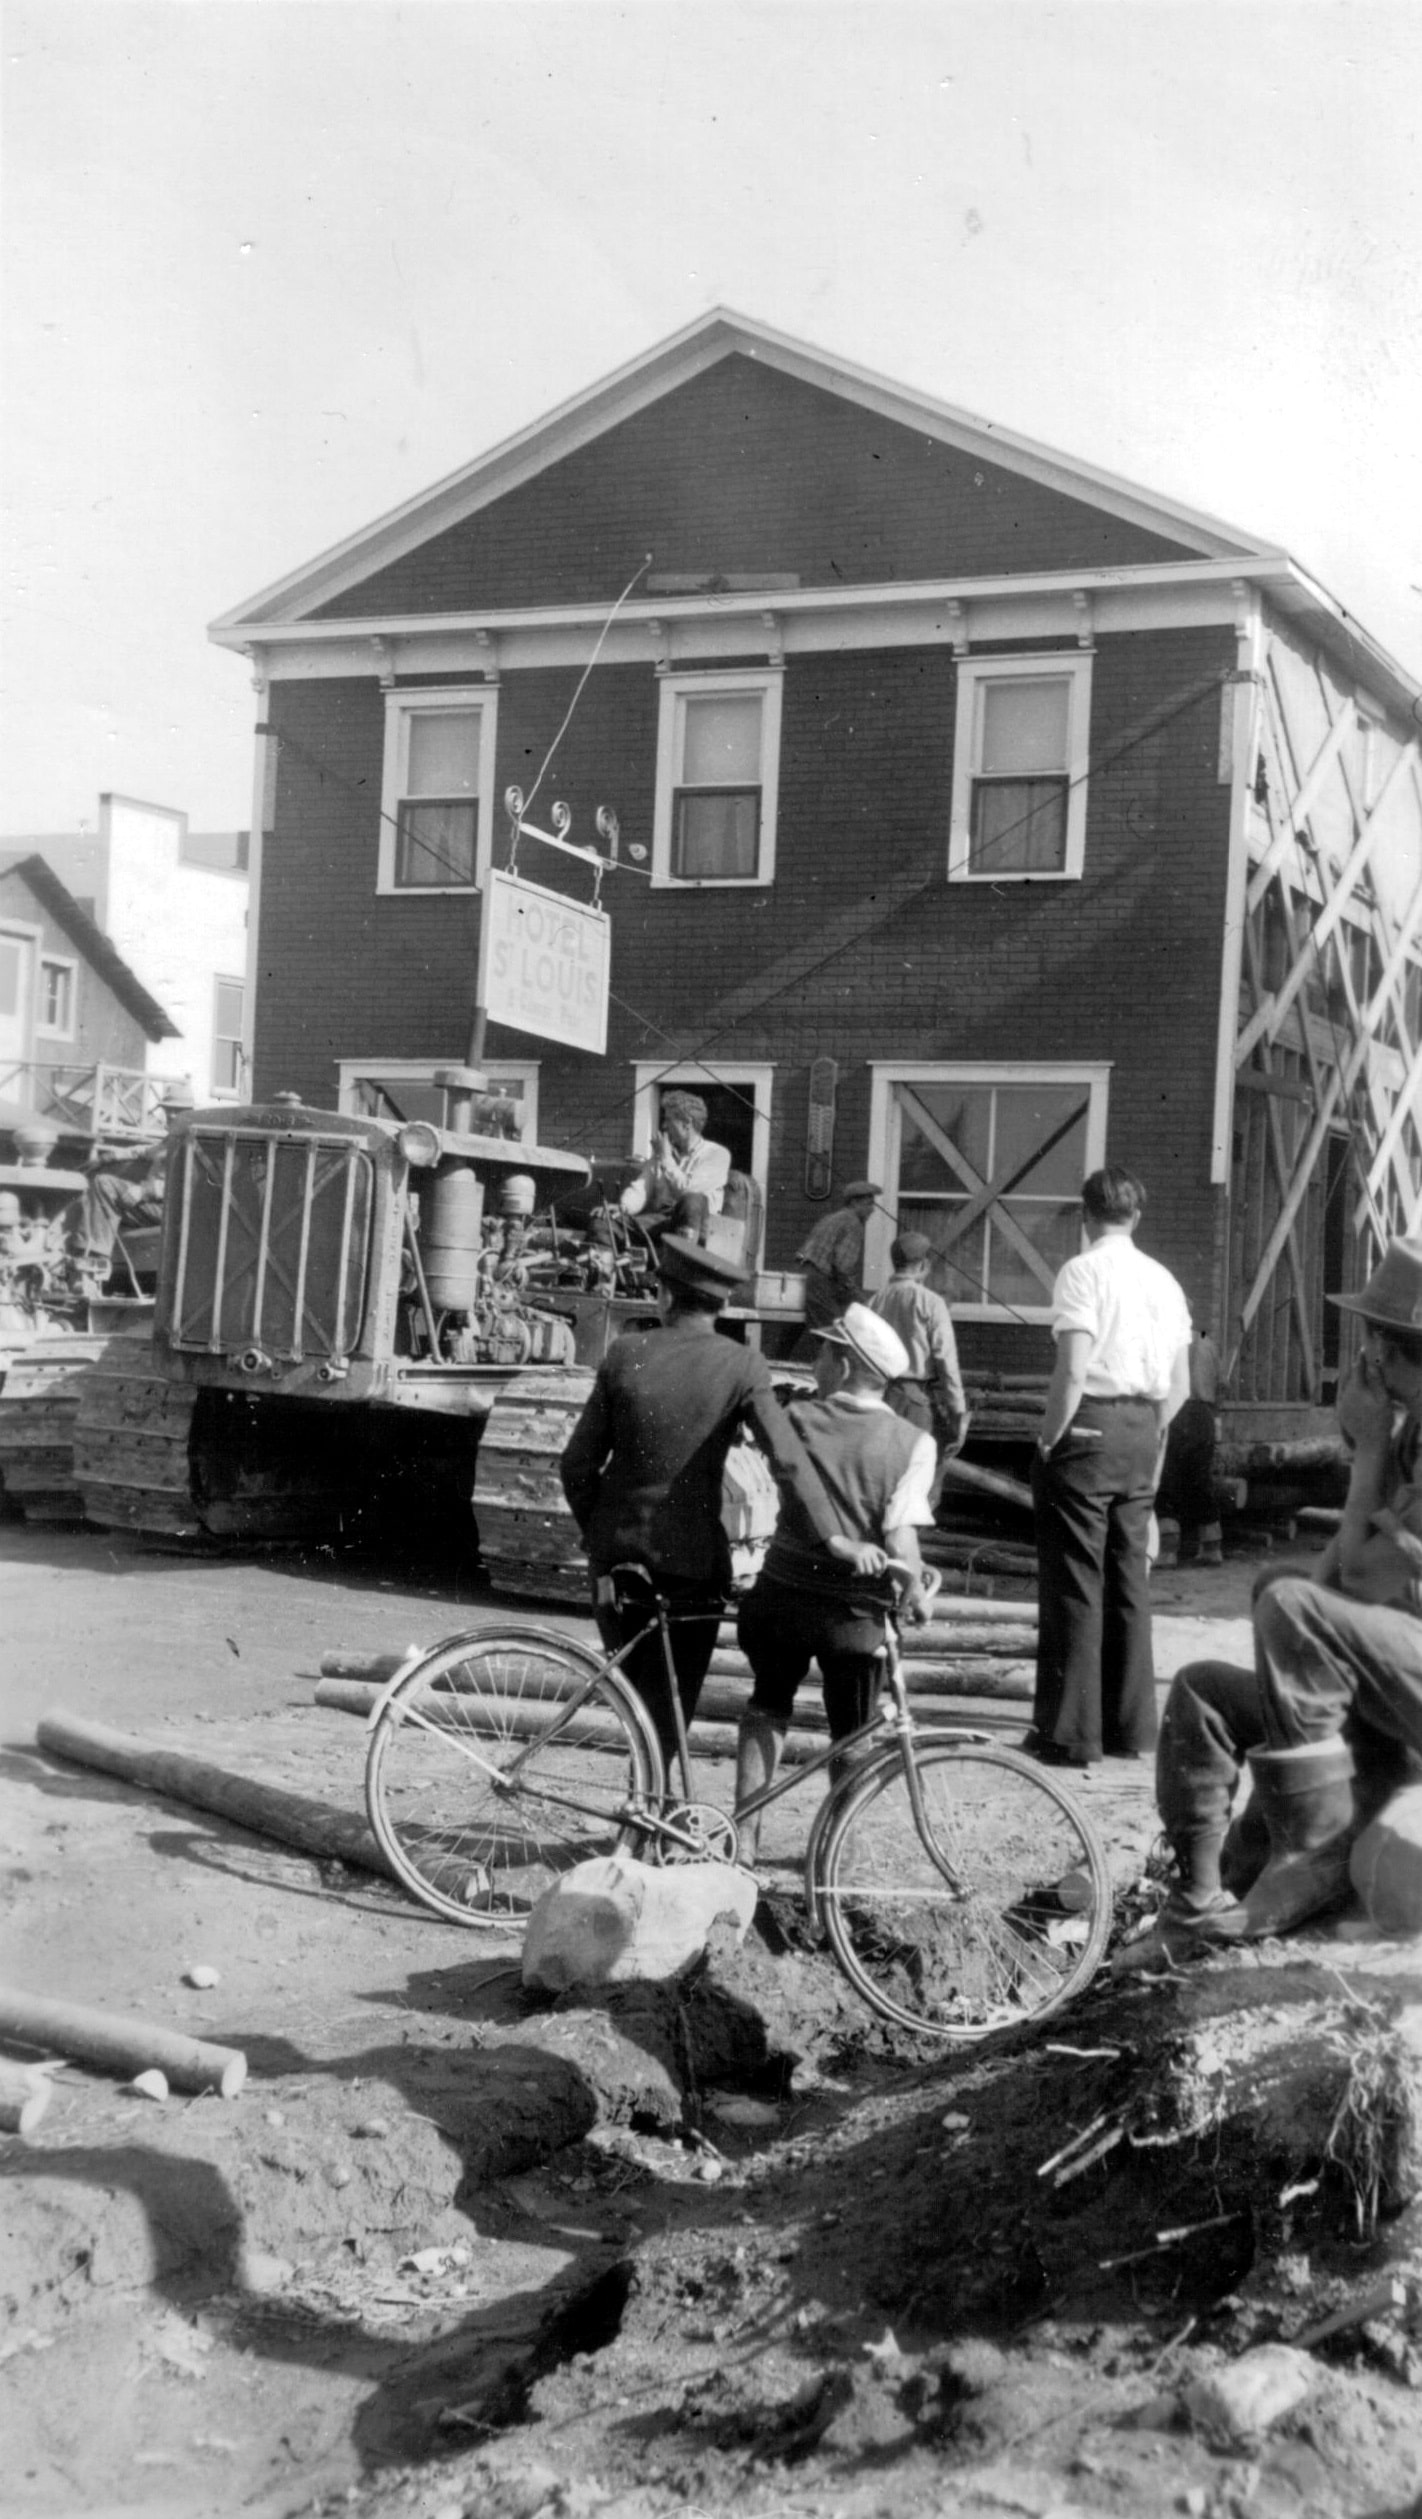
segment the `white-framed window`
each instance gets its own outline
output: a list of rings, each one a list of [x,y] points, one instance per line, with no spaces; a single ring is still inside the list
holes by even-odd
[[[38,1034],[67,1040],[74,1038],[76,1010],[76,964],[69,958],[43,956],[40,963],[40,980],[36,1027]]]
[[[889,1245],[896,1232],[927,1234],[937,1253],[929,1280],[962,1319],[1045,1323],[1055,1273],[1081,1246],[1080,1192],[1084,1178],[1105,1161],[1110,1065],[874,1063],[868,1171],[885,1186],[881,1207],[866,1228],[866,1273],[871,1284],[882,1283],[890,1271]]]
[[[338,1107],[342,1113],[391,1121],[426,1120],[437,1126],[444,1125],[445,1095],[432,1081],[435,1071],[460,1062],[449,1059],[420,1061],[380,1059],[340,1061]],[[515,1105],[520,1142],[538,1143],[539,1061],[502,1060],[485,1064],[490,1099]]]
[[[774,877],[783,672],[777,667],[667,674],[661,678],[652,867],[654,885],[768,885]]]
[[[489,685],[462,688],[387,690],[378,884],[380,894],[467,892],[477,888],[490,861],[493,824],[497,692]]]
[[[1092,654],[1080,653],[959,660],[948,866],[949,880],[996,882],[1080,877],[1084,857]]]
[[[730,1146],[733,1169],[750,1173],[765,1197],[769,1165],[771,1105],[774,1069],[771,1063],[725,1062],[717,1061],[713,1073],[695,1064],[668,1066],[665,1061],[634,1063],[633,1154],[646,1158],[658,1129],[662,1094],[673,1089],[698,1094],[708,1104],[705,1137]]]
[[[211,1089],[215,1098],[239,1097],[243,1086],[243,1037],[244,981],[229,977],[216,977],[214,984],[214,1007],[211,1062]]]

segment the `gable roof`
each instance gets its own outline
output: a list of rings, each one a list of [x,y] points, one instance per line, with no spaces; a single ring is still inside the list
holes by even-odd
[[[726,358],[738,355],[759,362],[981,461],[985,461],[1178,543],[1186,554],[1214,560],[1284,556],[1280,551],[1211,518],[1008,430],[815,349],[730,310],[715,309],[468,464],[212,622],[212,638],[225,644],[306,616],[511,491]]]
[[[144,987],[124,958],[41,855],[0,852],[0,877],[17,874],[74,943],[79,952],[152,1041],[181,1038],[180,1029]]]

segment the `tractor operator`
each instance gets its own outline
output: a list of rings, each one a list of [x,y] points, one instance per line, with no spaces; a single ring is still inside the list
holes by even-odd
[[[701,1096],[675,1088],[663,1096],[660,1112],[661,1127],[647,1162],[621,1195],[620,1204],[623,1214],[638,1217],[653,1236],[669,1232],[704,1240],[708,1217],[721,1213],[731,1164],[730,1149],[704,1135],[708,1109]]]

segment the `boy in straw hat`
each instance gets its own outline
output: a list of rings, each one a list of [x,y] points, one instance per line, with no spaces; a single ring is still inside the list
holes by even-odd
[[[788,1493],[762,1572],[740,1606],[737,1635],[756,1682],[738,1734],[736,1806],[773,1780],[799,1685],[814,1659],[819,1666],[832,1741],[842,1741],[870,1719],[876,1658],[883,1646],[892,1590],[886,1575],[870,1578],[819,1539],[794,1493]],[[905,1374],[909,1356],[897,1334],[866,1305],[851,1303],[839,1321],[817,1331],[816,1397],[792,1403],[789,1420],[814,1461],[845,1535],[907,1562],[914,1576],[904,1606],[909,1618],[926,1618],[930,1596],[916,1532],[933,1521],[930,1493],[937,1459],[932,1435],[907,1423],[886,1404],[885,1389]],[[758,1816],[742,1824],[742,1853],[754,1861],[759,1833]]]
[[[1255,1671],[1210,1662],[1187,1666],[1173,1683],[1160,1738],[1156,1796],[1180,1872],[1165,1921],[1198,1942],[1258,1938],[1287,1931],[1339,1902],[1348,1889],[1348,1851],[1362,1827],[1407,1777],[1422,1751],[1422,1240],[1397,1240],[1359,1294],[1328,1298],[1366,1324],[1363,1350],[1338,1403],[1338,1422],[1353,1454],[1343,1522],[1319,1560],[1303,1574],[1286,1569],[1259,1588],[1254,1607]],[[1244,1818],[1226,1832],[1231,1799],[1247,1756],[1254,1794]]]

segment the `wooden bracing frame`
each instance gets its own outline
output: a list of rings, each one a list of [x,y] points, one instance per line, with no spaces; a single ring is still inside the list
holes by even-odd
[[[1391,1236],[1422,1229],[1422,776],[1416,742],[1399,746],[1375,795],[1362,795],[1356,703],[1319,662],[1276,638],[1267,649],[1262,679],[1252,862],[1245,898],[1239,1029],[1235,1045],[1235,1118],[1230,1257],[1231,1370],[1240,1399],[1320,1402],[1332,1344],[1322,1294],[1359,1283]],[[1405,908],[1372,876],[1383,833],[1396,851],[1399,833],[1412,833]]]

